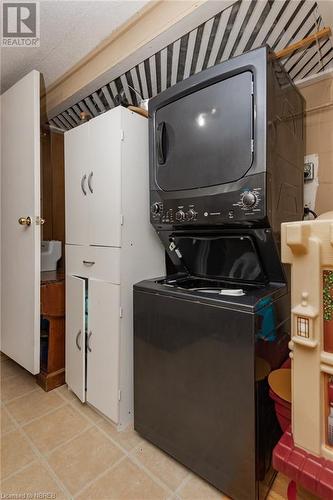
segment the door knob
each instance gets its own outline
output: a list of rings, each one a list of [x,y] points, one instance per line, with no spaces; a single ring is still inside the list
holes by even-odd
[[[26,217],[21,217],[18,219],[18,223],[21,225],[30,226],[32,221],[31,220],[30,216]]]

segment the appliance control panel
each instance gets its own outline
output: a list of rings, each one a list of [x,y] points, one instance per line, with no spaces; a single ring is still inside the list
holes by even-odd
[[[186,199],[167,199],[154,201],[151,205],[151,222],[155,225],[161,226],[196,225],[219,224],[256,220],[261,219],[266,216],[263,188],[260,186],[245,187],[245,188],[232,192],[222,193],[215,195],[194,198],[196,200]]]
[[[240,194],[240,198],[237,202],[232,205],[235,207],[240,207],[243,211],[247,212],[252,210],[253,212],[260,211],[261,197],[261,189],[262,188],[258,187],[251,190],[245,190]]]

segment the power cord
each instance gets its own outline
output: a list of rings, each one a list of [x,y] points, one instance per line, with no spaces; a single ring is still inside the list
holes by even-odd
[[[317,218],[317,214],[312,210],[308,207],[304,207],[304,211],[302,219],[303,221],[305,217],[306,216],[310,214],[312,215],[315,220]]]

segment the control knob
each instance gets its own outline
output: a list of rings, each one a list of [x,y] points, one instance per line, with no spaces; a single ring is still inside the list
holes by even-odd
[[[154,215],[158,215],[160,212],[161,208],[159,203],[156,202],[152,204],[151,209],[151,213]]]
[[[184,221],[185,219],[185,214],[183,210],[180,210],[176,212],[175,217],[178,222]]]
[[[189,209],[187,213],[186,214],[186,220],[189,221],[193,221],[195,218],[197,214],[193,209]]]
[[[248,191],[244,193],[242,197],[242,203],[244,207],[249,208],[253,207],[256,203],[257,202],[257,198],[256,194],[250,191]]]

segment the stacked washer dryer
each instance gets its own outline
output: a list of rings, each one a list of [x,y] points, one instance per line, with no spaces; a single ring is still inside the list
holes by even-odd
[[[166,249],[169,264],[167,276],[141,282],[134,286],[134,387],[135,429],[142,435],[231,497],[237,499],[252,499],[265,496],[273,476],[270,461],[272,449],[279,436],[279,430],[268,394],[267,377],[270,371],[280,366],[287,356],[290,327],[290,304],[287,273],[280,261],[280,222],[302,219],[303,209],[303,99],[267,46],[234,58],[191,77],[165,91],[149,102],[151,221]]]

